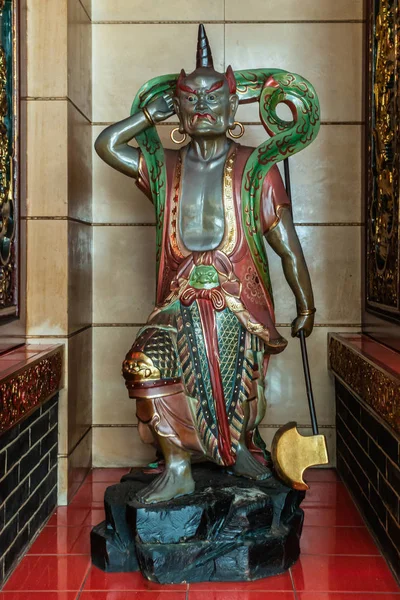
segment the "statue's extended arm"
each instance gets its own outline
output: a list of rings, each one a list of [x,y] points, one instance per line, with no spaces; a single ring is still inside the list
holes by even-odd
[[[312,332],[314,321],[314,300],[311,282],[308,270],[303,253],[293,222],[290,210],[287,207],[281,210],[281,217],[279,222],[266,236],[267,241],[276,253],[280,256],[285,277],[295,296],[298,316],[292,324],[292,335],[295,336],[303,329],[307,337]]]
[[[157,123],[166,119],[174,114],[172,98],[168,96],[164,96],[148,104],[145,111],[140,111],[131,116],[108,127],[99,135],[95,143],[95,149],[99,156],[109,165],[119,171],[131,177],[138,178],[140,151],[127,143],[149,127]]]

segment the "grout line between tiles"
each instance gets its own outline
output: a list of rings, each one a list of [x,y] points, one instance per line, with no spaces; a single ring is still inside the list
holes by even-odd
[[[95,428],[128,428],[137,427],[139,423],[109,424],[97,424],[95,423],[90,427]],[[258,426],[261,429],[273,429],[282,427],[285,424],[262,424]],[[320,424],[319,427],[321,429],[336,429],[336,425],[332,424]],[[311,429],[311,423],[305,424],[297,424],[297,428],[302,428]],[[65,457],[69,456],[65,454],[63,455],[59,455],[59,457]],[[97,468],[106,468],[104,467],[94,467]],[[333,483],[331,482],[323,482],[326,483]],[[336,483],[343,483],[341,482],[333,482]],[[113,468],[119,468],[118,466]]]
[[[87,16],[90,22],[91,24],[92,22],[92,21],[91,17],[83,3],[82,0],[78,0],[83,10]]]
[[[365,121],[361,120],[362,121],[321,121],[320,124],[322,126],[356,126],[365,125]],[[114,121],[92,121],[91,124],[95,127],[105,127],[114,124]],[[167,121],[163,122],[157,123],[157,127],[172,127],[178,125],[180,121]],[[242,121],[243,126],[262,126],[261,121]],[[38,101],[42,98],[37,98]],[[65,98],[59,98],[62,99],[67,99]]]
[[[299,227],[356,227],[365,226],[365,222],[323,222],[319,223],[315,222],[293,222],[294,226]],[[91,224],[94,227],[155,227],[155,223],[151,222],[133,223],[135,222],[96,222]],[[46,220],[73,220],[62,217],[25,217],[25,220],[37,220],[41,219]],[[81,222],[89,225],[89,223],[80,221]]]
[[[90,560],[89,563],[87,571],[84,577],[81,586],[79,591],[78,589],[78,594],[77,598],[79,598],[81,594],[82,593],[92,567],[92,564]]]
[[[290,567],[289,570],[289,574],[291,581],[292,586],[294,595],[294,599],[297,600],[298,600],[298,598],[294,582],[294,580],[292,572],[292,567]],[[299,558],[298,561],[300,558],[299,556]]]
[[[92,323],[92,328],[110,328],[133,327],[142,327],[146,324],[144,323],[127,322],[129,323]],[[316,323],[313,328],[361,328],[362,324],[360,323]],[[281,328],[287,327],[291,327],[291,323],[278,322],[274,325]],[[41,337],[39,336],[31,336],[34,337]],[[42,336],[45,337],[52,337],[50,336]],[[58,336],[61,337],[66,337],[64,336]]]
[[[68,102],[73,106],[88,123],[90,125],[92,125],[92,122],[90,118],[74,103],[70,97],[67,97]]]
[[[148,20],[95,20],[91,21],[93,25],[194,25],[202,23],[205,25],[212,24],[224,25],[229,24],[255,25],[266,24],[274,25],[289,24],[364,24],[366,19],[350,19],[336,20],[332,19],[322,20],[313,20],[308,20],[222,20],[198,20],[194,21],[176,20],[160,20],[156,21]]]

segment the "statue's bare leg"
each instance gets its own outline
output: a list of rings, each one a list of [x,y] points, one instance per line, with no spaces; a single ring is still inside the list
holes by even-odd
[[[162,450],[165,460],[165,469],[163,473],[157,477],[153,482],[143,489],[137,494],[137,499],[143,503],[155,503],[167,501],[179,496],[193,493],[195,489],[195,485],[191,471],[190,453],[178,447],[170,440],[170,439],[154,434]]]
[[[249,405],[247,400],[242,405],[244,414],[244,418],[242,431],[236,453],[236,460],[235,464],[232,468],[235,475],[243,476],[251,479],[260,480],[266,479],[272,476],[271,470],[256,460],[246,446],[246,434],[249,417]]]

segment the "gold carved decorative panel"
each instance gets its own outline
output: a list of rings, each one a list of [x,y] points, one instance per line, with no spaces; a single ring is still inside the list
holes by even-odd
[[[399,51],[399,0],[369,0],[368,39],[368,112],[367,145],[366,258],[366,304],[367,310],[395,320],[400,320],[399,238],[399,176],[400,138]]]
[[[18,16],[19,4],[17,0],[0,0],[0,322],[14,316],[18,316],[18,249],[17,238],[19,187],[18,159],[19,131],[19,104],[18,41]]]

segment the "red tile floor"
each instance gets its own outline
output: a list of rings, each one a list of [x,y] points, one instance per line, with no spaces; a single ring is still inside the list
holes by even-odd
[[[297,564],[285,574],[249,583],[205,583],[162,586],[145,580],[139,573],[106,574],[91,565],[89,535],[92,526],[104,519],[103,494],[107,486],[118,481],[128,469],[95,469],[88,477],[68,507],[57,508],[0,593],[0,600],[257,600],[400,600],[400,589],[365,526],[347,491],[333,470],[315,470],[307,473],[311,488],[303,504],[305,511],[305,524],[302,537],[302,555]]]

